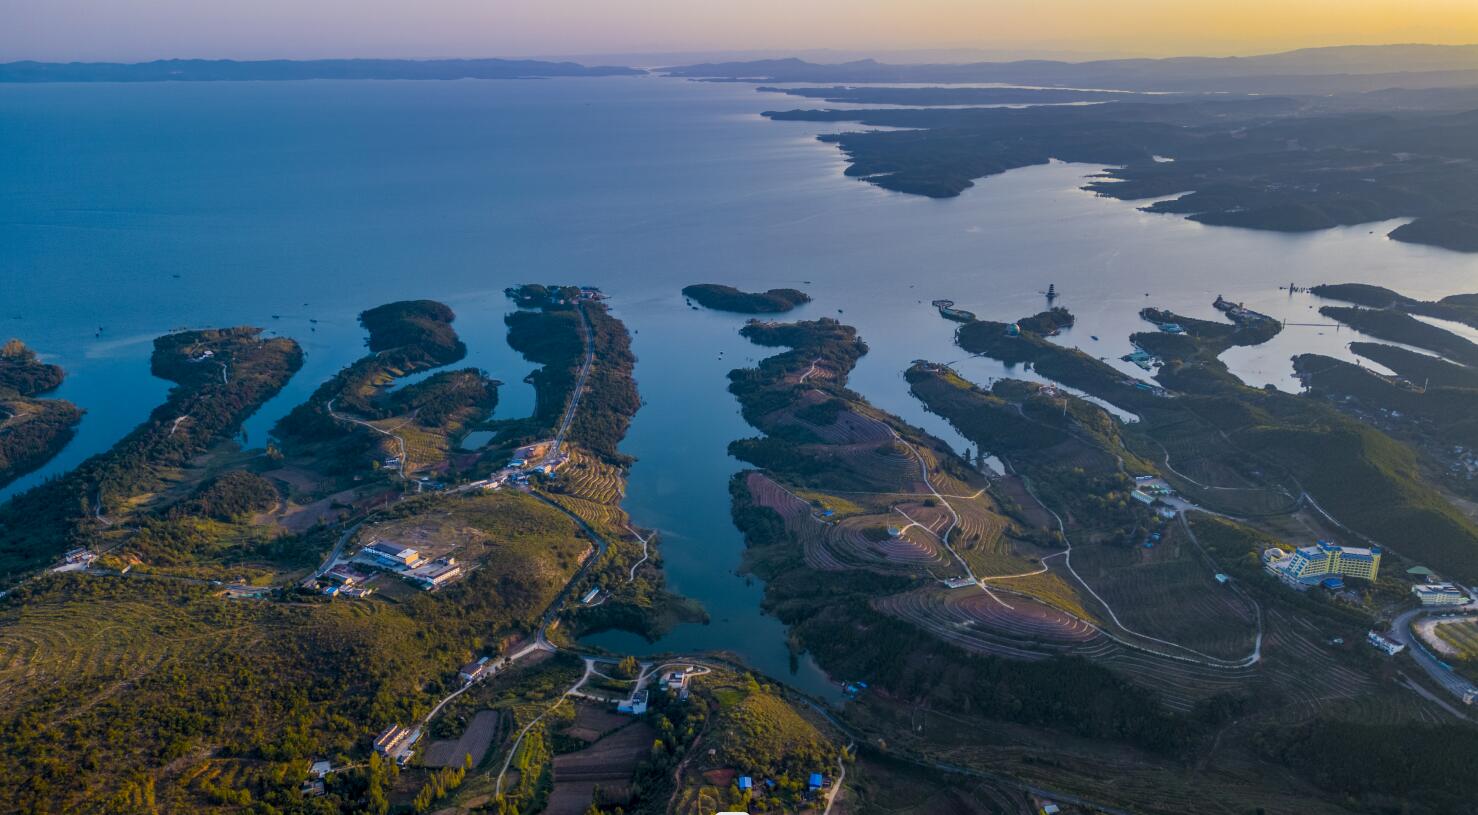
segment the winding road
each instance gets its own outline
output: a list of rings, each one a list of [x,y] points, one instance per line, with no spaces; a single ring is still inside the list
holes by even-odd
[[[1467,694],[1478,694],[1478,686],[1455,672],[1430,652],[1412,629],[1412,624],[1430,610],[1420,607],[1403,612],[1394,619],[1390,633],[1393,640],[1407,646],[1407,650],[1418,665],[1437,685],[1459,700]],[[1449,707],[1449,711],[1465,718],[1464,714]]]
[[[331,398],[326,404],[326,410],[332,418],[367,427],[376,432],[393,438],[397,442],[400,454],[399,459],[400,465],[396,473],[402,481],[406,481],[405,471],[408,465],[407,454],[407,448],[403,437],[397,435],[392,432],[382,429],[370,422],[343,414],[337,413],[333,410],[333,403],[335,399]],[[394,428],[397,429],[405,423]]]

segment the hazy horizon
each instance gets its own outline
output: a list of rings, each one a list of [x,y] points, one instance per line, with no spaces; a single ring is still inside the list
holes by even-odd
[[[800,5],[770,0],[742,4],[637,0],[616,4],[588,0],[479,2],[475,0],[426,0],[412,9],[391,0],[256,0],[120,2],[101,7],[90,0],[0,0],[0,62],[34,59],[44,61],[142,61],[165,58],[361,58],[511,57],[808,52],[844,52],[851,55],[943,51],[989,53],[981,59],[1046,58],[1091,59],[1115,56],[1248,55],[1324,46],[1411,43],[1447,45],[1478,43],[1478,5],[1464,0],[1211,0],[1190,4],[1151,0],[1125,0],[1110,9],[1092,0],[1045,0],[1027,7],[998,1],[922,0],[913,3],[816,0]]]

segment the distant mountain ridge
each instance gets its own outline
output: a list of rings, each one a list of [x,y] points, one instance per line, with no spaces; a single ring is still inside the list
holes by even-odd
[[[422,60],[374,59],[274,60],[247,61],[192,59],[159,60],[140,63],[52,63],[25,61],[0,64],[0,83],[87,82],[236,81],[283,81],[316,79],[391,80],[514,79],[525,78],[641,75],[643,71],[623,66],[585,66],[577,63],[487,58]]]
[[[1183,90],[1264,91],[1271,87],[1282,92],[1338,92],[1344,90],[1372,90],[1390,87],[1446,87],[1478,83],[1478,45],[1446,46],[1420,45],[1322,47],[1249,57],[1191,57],[1118,59],[1077,62],[1038,60],[952,64],[890,64],[868,59],[836,64],[817,64],[794,58],[681,66],[666,70],[669,75],[694,78],[745,79],[771,82],[940,83],[986,82],[1144,90]],[[1291,84],[1307,85],[1309,90],[1289,89]]]

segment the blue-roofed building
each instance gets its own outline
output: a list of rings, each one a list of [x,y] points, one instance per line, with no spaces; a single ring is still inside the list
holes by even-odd
[[[749,776],[740,776],[738,779],[737,784],[739,791],[746,792],[752,790],[753,786],[753,779]]]
[[[1266,560],[1265,567],[1291,584],[1306,586],[1320,584],[1330,577],[1350,577],[1373,581],[1377,578],[1382,554],[1379,547],[1363,548],[1341,546],[1320,540],[1313,546],[1299,548],[1289,556],[1279,558],[1280,552]]]
[[[814,772],[809,775],[808,786],[810,790],[819,790],[824,784],[824,778],[822,774],[818,772]]]

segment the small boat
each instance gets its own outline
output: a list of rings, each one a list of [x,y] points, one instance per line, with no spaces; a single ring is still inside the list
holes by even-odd
[[[1099,337],[1096,335],[1090,335],[1091,339],[1094,341],[1098,341]]]

